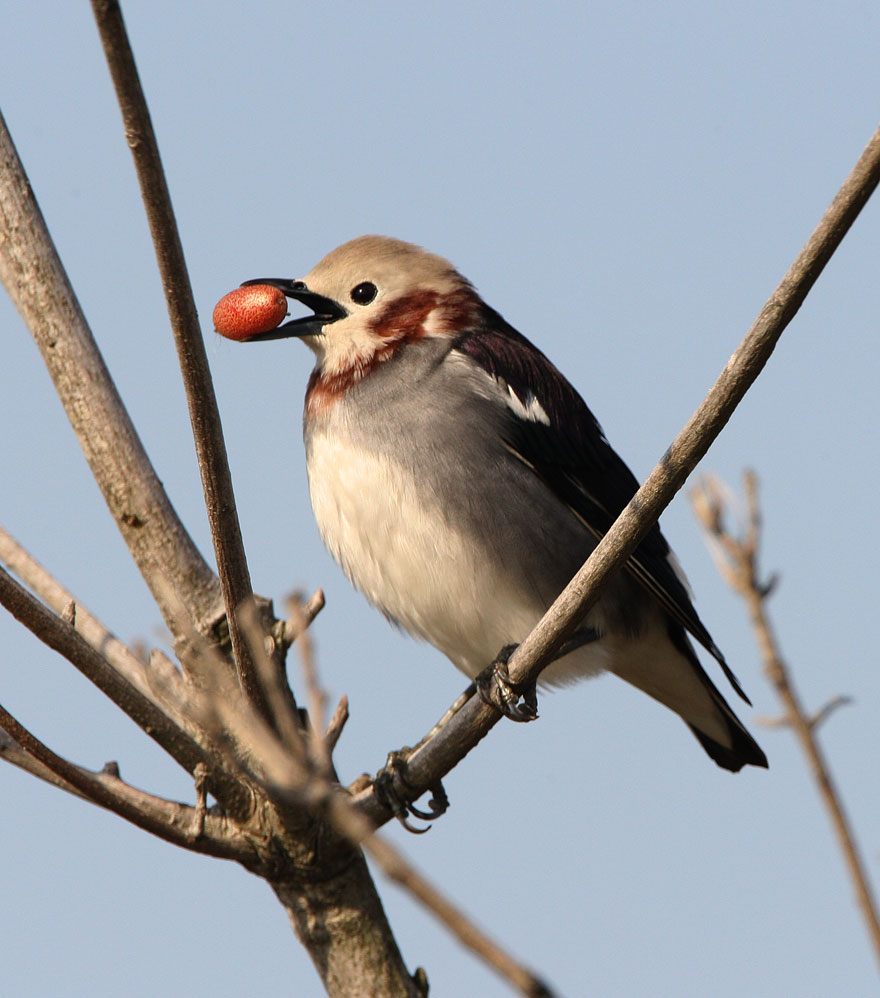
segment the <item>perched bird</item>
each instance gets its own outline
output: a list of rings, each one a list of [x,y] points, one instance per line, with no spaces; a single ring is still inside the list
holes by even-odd
[[[497,660],[500,651],[523,640],[579,568],[637,489],[637,480],[610,445],[586,403],[546,356],[487,305],[449,262],[414,245],[387,237],[363,236],[334,249],[301,280],[258,279],[311,309],[315,313],[245,339],[300,337],[317,355],[305,399],[304,434],[312,506],[323,540],[355,586],[392,621],[440,650],[472,679]],[[687,633],[713,655],[736,691],[747,699],[692,605],[688,585],[659,527],[654,527],[587,615],[570,649],[541,673],[541,685],[560,686],[607,669],[679,714],[717,765],[735,772],[747,764],[766,767],[766,757],[702,668]]]

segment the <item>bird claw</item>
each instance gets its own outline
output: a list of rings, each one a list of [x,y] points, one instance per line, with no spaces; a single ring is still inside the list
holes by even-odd
[[[399,794],[394,785],[395,777],[406,790],[414,790],[406,777],[406,761],[411,751],[408,747],[389,753],[385,764],[375,777],[373,783],[377,798],[397,819],[407,830],[414,834],[421,834],[429,830],[430,826],[420,827],[415,826],[407,820],[411,815],[427,822],[432,821],[441,816],[449,808],[449,800],[442,783],[438,781],[429,787],[432,796],[429,801],[429,810],[422,810]]]
[[[503,648],[494,662],[476,677],[475,683],[478,694],[484,702],[494,707],[511,720],[519,722],[528,722],[538,718],[537,703],[537,690],[534,682],[524,687],[512,682],[509,676],[507,663],[517,646],[509,645]]]
[[[426,811],[416,808],[412,802],[408,803],[407,808],[411,814],[426,821],[432,821],[444,814],[449,806],[449,800],[441,781],[439,781],[428,788],[431,794],[429,801],[429,806],[430,810]]]

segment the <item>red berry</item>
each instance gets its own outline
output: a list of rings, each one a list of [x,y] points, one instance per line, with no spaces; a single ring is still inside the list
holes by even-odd
[[[214,329],[221,335],[227,338],[240,341],[246,340],[253,336],[276,328],[287,314],[287,300],[282,291],[273,286],[260,284],[240,287],[225,295],[216,305],[213,312]]]

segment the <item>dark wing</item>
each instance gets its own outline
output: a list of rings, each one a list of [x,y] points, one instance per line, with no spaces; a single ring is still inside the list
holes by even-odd
[[[513,392],[522,404],[523,413],[510,406],[505,442],[531,468],[561,501],[565,502],[597,538],[604,535],[639,487],[636,478],[608,442],[596,418],[573,387],[543,353],[490,308],[486,307],[481,326],[462,335],[453,346]],[[626,566],[633,576],[652,593],[672,618],[695,637],[717,660],[736,691],[746,702],[750,702],[697,614],[686,587],[675,570],[668,544],[656,524],[642,541]],[[533,404],[537,401],[543,414]]]

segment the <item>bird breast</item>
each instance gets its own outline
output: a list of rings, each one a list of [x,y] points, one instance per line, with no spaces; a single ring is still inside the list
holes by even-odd
[[[414,636],[430,641],[471,678],[488,665],[504,646],[523,640],[595,546],[595,541],[571,510],[557,499],[502,442],[498,404],[477,392],[464,364],[437,363],[424,346],[419,352],[405,353],[383,365],[315,417],[306,410],[305,436],[309,485],[314,514],[324,543],[357,588],[385,615]],[[581,676],[604,667],[595,650],[575,666],[564,659],[548,670],[547,682],[565,681],[570,667]],[[596,605],[587,620],[601,633],[606,629],[606,608]]]
[[[385,615],[414,636],[431,642],[471,677],[488,664],[513,633],[525,634],[540,615],[540,608],[522,594],[513,579],[507,578],[475,548],[474,542],[426,495],[410,471],[385,455],[370,452],[355,443],[318,430],[311,437],[308,448],[308,476],[312,506],[323,542],[354,584]]]

